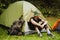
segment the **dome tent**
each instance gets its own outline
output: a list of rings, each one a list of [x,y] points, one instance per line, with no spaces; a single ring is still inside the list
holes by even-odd
[[[34,13],[32,12],[37,11],[40,15],[39,16],[44,19],[45,19],[40,11],[32,4],[28,2],[24,1],[19,1],[17,2],[16,2],[12,4],[10,4],[8,8],[0,15],[0,24],[2,24],[6,26],[9,26],[10,27],[15,20],[19,19],[20,16],[23,15],[23,19],[26,21],[29,21],[30,17],[34,16]]]

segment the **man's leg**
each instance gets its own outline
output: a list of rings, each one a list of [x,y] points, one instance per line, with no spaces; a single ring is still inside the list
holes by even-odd
[[[42,37],[42,35],[38,28],[36,26],[36,30],[39,36]]]
[[[49,29],[47,25],[46,24],[45,28],[47,32],[48,36],[54,36]]]

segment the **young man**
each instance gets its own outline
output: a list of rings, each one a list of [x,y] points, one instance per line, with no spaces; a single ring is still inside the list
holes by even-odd
[[[34,17],[31,17],[29,22],[28,23],[30,30],[36,30],[39,36],[41,37],[42,36],[41,31],[44,27],[45,28],[47,32],[48,36],[53,36],[53,35],[50,31],[47,25],[47,21],[46,21],[42,19],[37,15],[40,15],[36,12],[33,13],[35,14]]]

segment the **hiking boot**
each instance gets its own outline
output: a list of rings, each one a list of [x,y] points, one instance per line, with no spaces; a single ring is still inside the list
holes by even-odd
[[[46,34],[49,36],[53,38],[56,37],[52,34]]]
[[[38,36],[42,37],[42,34],[38,34]]]

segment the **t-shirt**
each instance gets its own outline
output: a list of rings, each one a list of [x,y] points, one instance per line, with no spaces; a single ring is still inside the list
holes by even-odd
[[[38,22],[43,21],[38,17],[36,20],[35,17],[31,17],[29,22],[28,23],[29,27],[31,30],[35,30],[35,27],[39,27],[38,26],[31,23],[31,20],[32,18],[35,22],[40,23]]]

